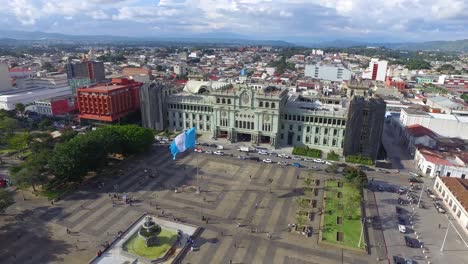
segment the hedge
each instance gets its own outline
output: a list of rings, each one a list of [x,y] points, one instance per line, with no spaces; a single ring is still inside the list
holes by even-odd
[[[339,161],[339,154],[338,154],[333,151],[332,151],[328,153],[327,154],[327,158],[328,160]]]
[[[293,148],[292,154],[294,155],[307,156],[307,157],[320,158],[322,157],[322,151],[318,149],[315,149],[307,147],[299,147],[297,146]]]
[[[358,155],[360,156],[346,156],[345,158],[346,162],[354,163],[357,164],[370,165],[374,165],[374,161],[371,158],[362,156]]]

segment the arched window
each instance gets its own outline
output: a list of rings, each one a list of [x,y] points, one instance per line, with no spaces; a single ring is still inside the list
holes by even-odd
[[[222,102],[222,104],[226,104],[226,101],[223,97]]]
[[[220,98],[216,98],[216,103],[220,104],[218,103],[220,103]]]
[[[269,102],[265,102],[265,107],[268,108],[269,108]]]
[[[263,101],[260,101],[259,103],[259,107],[263,107]]]
[[[273,103],[272,101],[271,108],[276,108],[275,105],[274,101]]]

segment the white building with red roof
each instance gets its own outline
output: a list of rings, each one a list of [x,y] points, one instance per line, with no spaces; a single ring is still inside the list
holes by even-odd
[[[407,148],[411,155],[415,155],[414,154],[417,148],[422,146],[432,149],[436,147],[437,143],[435,139],[439,136],[431,130],[421,125],[417,124],[414,124],[406,127],[402,136],[404,137],[403,140],[404,144]]]
[[[463,227],[464,232],[468,234],[468,179],[451,178],[443,177],[437,177],[433,188],[442,200],[448,212],[452,214],[453,218]]]
[[[435,150],[431,150],[423,147],[419,147],[421,148],[416,149],[414,159],[418,168],[422,173],[432,177],[440,176],[441,177],[452,177],[465,179],[468,174],[468,151],[463,151],[453,152],[455,151],[444,152]]]

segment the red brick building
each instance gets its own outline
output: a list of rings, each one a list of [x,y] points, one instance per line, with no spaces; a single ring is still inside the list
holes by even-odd
[[[36,108],[36,112],[42,115],[53,116],[65,115],[74,112],[77,108],[77,102],[75,97],[71,97],[59,97],[43,100],[39,100],[34,102],[35,108]]]
[[[152,74],[151,70],[147,68],[143,67],[138,68],[132,67],[127,67],[122,69],[122,74],[125,76],[143,75],[147,75],[151,76]]]
[[[125,78],[115,78],[109,83],[105,83],[92,86],[88,88],[77,88],[77,96],[80,119],[86,119],[97,120],[107,122],[113,122],[125,116],[129,113],[140,108],[139,97],[139,89],[143,84],[143,83]]]

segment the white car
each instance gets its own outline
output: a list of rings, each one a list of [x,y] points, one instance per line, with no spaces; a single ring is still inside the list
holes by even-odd
[[[317,163],[325,164],[324,163],[326,162],[320,159],[314,159],[313,161]]]
[[[292,159],[295,160],[303,160],[301,157],[293,156]]]
[[[223,156],[225,154],[221,151],[215,151],[214,154],[217,155]]]
[[[272,163],[272,160],[270,159],[263,159],[263,162],[266,163]]]
[[[258,154],[263,155],[268,155],[268,152],[263,150],[260,150],[259,152],[258,150]]]
[[[276,164],[284,166],[288,165],[288,163],[283,161],[280,161]]]
[[[209,150],[205,151],[206,154],[213,154],[213,152]]]
[[[325,164],[328,165],[332,165],[333,163],[329,161],[325,161]]]
[[[399,224],[398,226],[399,232],[404,233],[406,233],[406,229],[405,225],[403,225]]]

